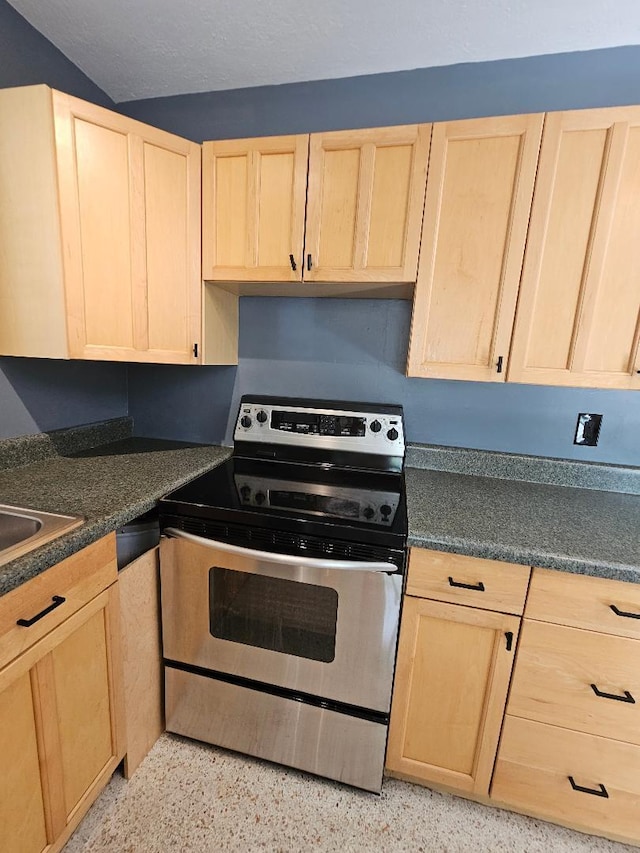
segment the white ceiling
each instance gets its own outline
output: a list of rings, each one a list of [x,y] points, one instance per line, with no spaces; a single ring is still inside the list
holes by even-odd
[[[10,4],[117,102],[175,94],[323,79],[416,68],[640,43],[640,2],[632,0],[370,0],[107,0],[9,0]]]

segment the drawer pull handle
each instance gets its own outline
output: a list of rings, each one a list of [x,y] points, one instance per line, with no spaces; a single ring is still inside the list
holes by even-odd
[[[596,685],[592,683],[591,685],[590,685],[596,696],[600,697],[619,701],[632,704],[635,704],[635,699],[629,691],[625,690],[623,696],[608,693],[600,691]]]
[[[619,609],[615,604],[610,605],[610,609],[618,616],[627,618],[640,619],[640,613],[635,613],[623,611]]]
[[[578,785],[572,776],[567,776],[574,791],[585,793],[604,798],[609,798],[608,792],[603,784],[599,782],[599,789],[594,789]]]
[[[49,613],[65,602],[65,597],[54,595],[52,598],[52,603],[47,607],[30,619],[18,619],[16,625],[23,627],[29,627]]]
[[[290,254],[289,257],[292,271],[296,271],[297,267],[297,265],[293,254]]]
[[[450,586],[455,587],[484,592],[485,588],[483,582],[479,582],[478,584],[468,584],[456,581],[449,575],[448,580]]]

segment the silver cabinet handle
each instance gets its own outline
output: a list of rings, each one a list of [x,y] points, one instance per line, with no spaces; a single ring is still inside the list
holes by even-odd
[[[375,562],[364,562],[300,557],[292,555],[261,551],[209,539],[174,528],[167,528],[164,533],[172,537],[182,539],[213,549],[262,561],[295,566],[307,566],[315,568],[348,571],[381,572],[394,572],[398,570],[393,563]]]

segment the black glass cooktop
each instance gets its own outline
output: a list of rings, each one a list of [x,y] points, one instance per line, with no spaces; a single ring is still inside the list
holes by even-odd
[[[171,526],[177,516],[216,520],[315,535],[324,535],[392,547],[403,547],[407,528],[403,481],[402,475],[398,474],[329,468],[313,465],[256,460],[233,456],[221,465],[168,495],[160,503],[161,522],[164,527]]]

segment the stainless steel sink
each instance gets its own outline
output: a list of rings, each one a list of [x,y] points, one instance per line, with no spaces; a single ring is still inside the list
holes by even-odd
[[[37,511],[32,509],[0,504],[0,566],[24,554],[81,525],[85,521],[82,517]]]

